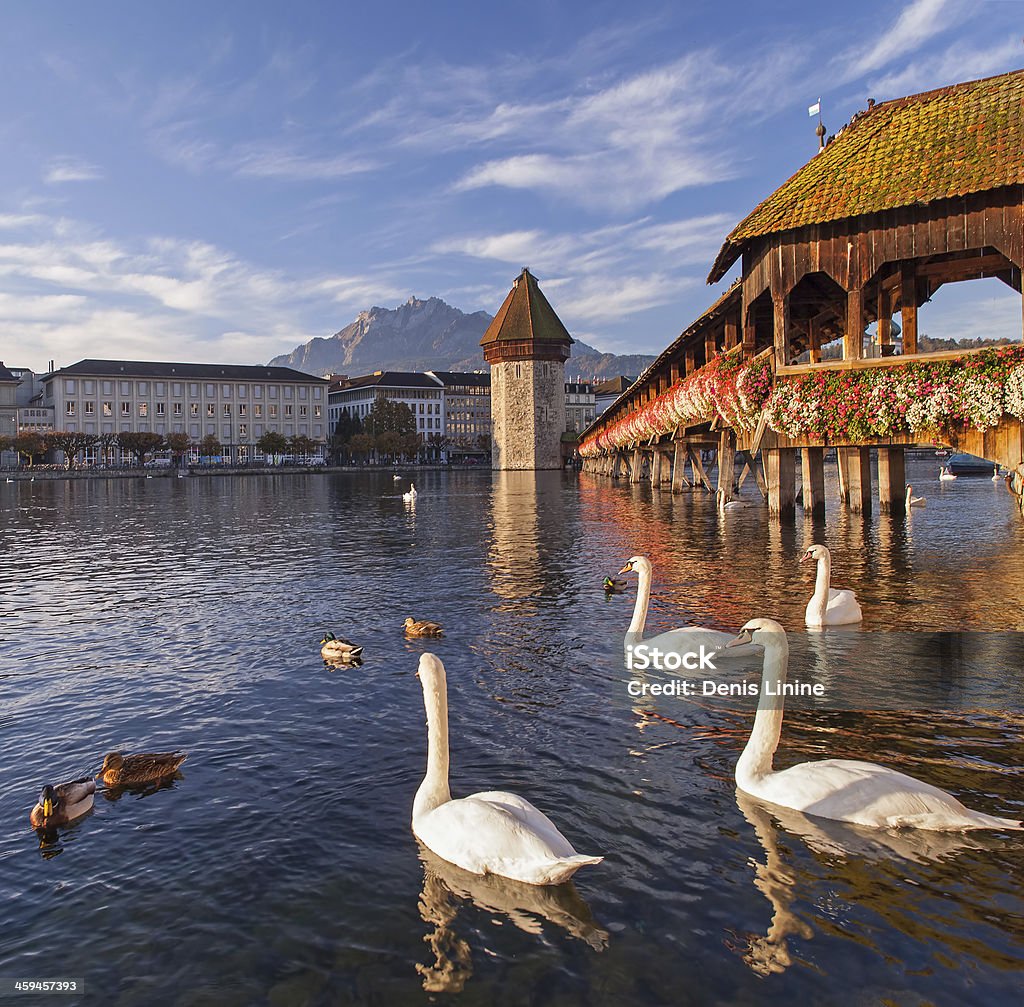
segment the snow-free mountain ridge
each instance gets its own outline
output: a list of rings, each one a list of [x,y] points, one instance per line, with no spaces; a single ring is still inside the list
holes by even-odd
[[[432,370],[472,371],[486,368],[479,342],[493,317],[484,311],[467,314],[436,297],[423,300],[413,297],[395,309],[374,307],[360,313],[352,323],[330,337],[314,339],[268,361],[271,366],[289,366],[310,374],[344,373],[353,376],[383,370],[417,371]],[[654,358],[650,356],[605,354],[582,342],[576,341],[566,365],[567,379],[588,379],[640,373]]]

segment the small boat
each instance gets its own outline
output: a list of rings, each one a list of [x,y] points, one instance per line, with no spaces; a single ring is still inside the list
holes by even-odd
[[[956,476],[990,475],[994,462],[966,453],[956,453],[951,456],[945,466],[946,470]]]

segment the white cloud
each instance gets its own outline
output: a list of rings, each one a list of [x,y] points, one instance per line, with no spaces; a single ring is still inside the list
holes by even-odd
[[[372,160],[344,155],[323,157],[309,156],[293,150],[269,146],[256,146],[233,151],[221,159],[221,163],[232,168],[237,175],[259,178],[275,178],[296,181],[333,180],[374,170],[378,165]]]
[[[91,181],[101,180],[104,176],[102,170],[97,166],[83,160],[71,157],[60,157],[51,161],[44,174],[44,181],[48,184],[57,184],[70,182]]]
[[[974,48],[959,42],[941,52],[915,59],[910,65],[871,81],[869,87],[881,97],[900,96],[944,86],[952,83],[980,78],[1020,67],[1024,50],[1018,38],[1006,40],[1003,45]]]

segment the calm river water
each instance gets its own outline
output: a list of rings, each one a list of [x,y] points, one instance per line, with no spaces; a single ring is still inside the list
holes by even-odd
[[[828,528],[771,526],[758,508],[719,517],[707,496],[673,496],[585,475],[420,472],[416,509],[407,508],[388,473],[210,479],[40,482],[0,485],[0,978],[84,977],[84,1003],[109,1005],[548,1004],[1019,1004],[1024,986],[1024,837],[1010,833],[962,837],[877,832],[772,812],[737,794],[731,775],[752,721],[748,700],[631,699],[621,649],[636,590],[606,599],[600,581],[636,552],[655,564],[649,634],[688,622],[734,630],[751,616],[770,615],[792,629],[792,670],[832,687],[839,709],[795,703],[787,714],[777,765],[834,755],[882,761],[953,791],[973,808],[1012,817],[1024,817],[1024,567],[1024,526],[1002,487],[984,478],[940,485],[929,458],[910,465],[916,492],[929,502],[909,520],[831,518]],[[426,760],[422,692],[414,674],[424,644],[403,639],[405,616],[443,622],[447,637],[429,643],[448,666],[453,793],[515,789],[548,812],[579,850],[607,857],[558,890],[476,880],[420,852],[409,828],[411,806]],[[103,752],[187,749],[182,777],[156,793],[97,796],[94,812],[53,836],[37,836],[27,821],[40,786],[96,771]],[[800,631],[813,574],[796,562],[811,537],[833,548],[835,584],[856,589],[866,614],[862,631],[808,635]],[[365,644],[363,667],[329,669],[318,655],[325,629]],[[756,682],[757,664],[723,674]]]

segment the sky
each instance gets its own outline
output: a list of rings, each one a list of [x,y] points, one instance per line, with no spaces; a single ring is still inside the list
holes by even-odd
[[[808,107],[820,97],[827,131],[836,132],[871,97],[882,100],[1024,66],[1024,1],[914,0],[906,4],[666,3],[551,0],[519,3],[241,2],[132,3],[4,5],[0,60],[0,361],[41,371],[86,357],[256,363],[343,328],[362,310],[435,295],[465,311],[496,311],[522,266],[529,266],[572,335],[608,352],[659,352],[718,296],[737,271],[712,289],[705,282],[712,260],[731,227],[813,155],[817,142]],[[922,311],[921,330],[932,336],[1021,335],[1020,296],[991,280],[947,287]]]

